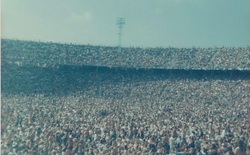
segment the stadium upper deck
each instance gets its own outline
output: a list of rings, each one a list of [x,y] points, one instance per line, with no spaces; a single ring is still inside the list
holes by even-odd
[[[163,69],[208,70],[250,70],[250,47],[225,47],[203,48],[132,48],[123,48],[121,53],[118,52],[116,47],[95,46],[87,45],[61,44],[59,43],[26,41],[16,40],[2,39],[2,63],[14,63],[21,66],[33,66],[48,67],[62,65],[72,65],[81,66],[85,65],[92,66],[120,67],[131,68],[159,68]]]

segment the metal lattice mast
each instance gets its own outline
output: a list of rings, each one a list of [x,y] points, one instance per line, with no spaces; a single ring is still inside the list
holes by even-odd
[[[117,18],[116,24],[118,25],[119,31],[118,35],[119,35],[118,51],[121,52],[121,41],[122,33],[122,29],[125,24],[125,19],[123,18]]]

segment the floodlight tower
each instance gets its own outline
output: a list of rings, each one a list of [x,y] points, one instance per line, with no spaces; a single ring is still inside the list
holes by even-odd
[[[125,24],[125,18],[117,18],[117,19],[116,23],[119,29],[119,34],[118,32],[119,37],[118,52],[121,52],[121,41],[122,33],[122,29]]]

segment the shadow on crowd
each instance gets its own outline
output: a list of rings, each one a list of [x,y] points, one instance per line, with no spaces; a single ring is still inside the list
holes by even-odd
[[[145,82],[149,81],[170,80],[175,81],[182,80],[200,80],[204,81],[215,80],[219,79],[222,80],[245,80],[249,79],[249,71],[227,70],[177,70],[155,69],[147,69],[125,68],[111,68],[107,67],[85,66],[67,66],[63,65],[51,68],[46,68],[27,66],[19,66],[11,64],[2,64],[2,92],[8,94],[22,94],[40,93],[50,95],[66,95],[70,93],[87,91],[91,89],[92,91],[97,92],[99,88],[110,83],[115,84],[120,84],[127,85],[134,84],[137,82]]]

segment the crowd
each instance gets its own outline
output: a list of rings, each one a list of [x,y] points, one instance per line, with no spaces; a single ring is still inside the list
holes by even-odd
[[[223,47],[205,48],[123,48],[121,53],[114,47],[49,43],[3,39],[2,44],[2,51],[1,86],[2,90],[1,99],[1,154],[6,155],[117,155],[145,154],[160,155],[168,154],[199,155],[241,155],[250,154],[250,145],[248,116],[250,116],[249,104],[250,92],[249,72],[237,71],[212,71],[208,73],[204,70],[250,70],[250,47],[234,48]],[[192,71],[177,71],[173,69],[192,69]],[[87,66],[105,66],[111,68],[99,67],[86,67]],[[171,70],[159,70],[155,68],[162,68]],[[85,67],[73,67],[84,65]]]
[[[86,45],[64,44],[45,42],[24,41],[3,39],[2,42],[2,54],[3,62],[9,62],[24,66],[27,65],[44,67],[51,66],[55,66],[63,64],[68,65],[84,65],[97,66],[120,67],[143,68],[153,68],[176,69],[199,69],[212,70],[210,69],[223,70],[233,69],[242,70],[250,70],[250,46],[242,47],[225,47],[203,48],[174,48],[170,47],[166,48],[138,48],[132,47],[126,48],[122,48],[122,52],[118,52],[116,47],[98,46]]]
[[[42,70],[24,70],[16,68],[14,72],[8,73],[9,68],[5,68],[3,73],[3,83],[9,78],[13,83],[17,77],[20,82],[24,80],[24,89],[32,89],[27,93],[5,93],[6,87],[2,89],[1,134],[1,155],[31,155],[35,154],[48,155],[117,155],[121,154],[134,155],[148,154],[157,155],[172,154],[195,155],[205,155],[250,154],[250,144],[247,120],[247,109],[249,105],[249,77],[225,78],[223,74],[211,76],[204,75],[196,78],[192,75],[183,78],[181,73],[166,74],[153,71],[148,72],[132,70],[124,71],[118,71],[114,69],[99,71],[87,69],[81,71],[71,70],[64,71],[52,70],[38,74]],[[55,84],[67,86],[59,89],[69,89],[69,85],[76,83],[71,87],[76,87],[78,91],[65,95],[60,94],[59,91],[53,94],[44,94],[36,90],[44,84],[49,89]],[[37,76],[42,80],[25,81],[28,76]],[[81,87],[88,87],[88,89],[78,89]],[[66,81],[65,76],[71,79]],[[47,82],[47,78],[53,78]],[[27,85],[37,85],[32,87]],[[54,84],[50,82],[55,80]]]

